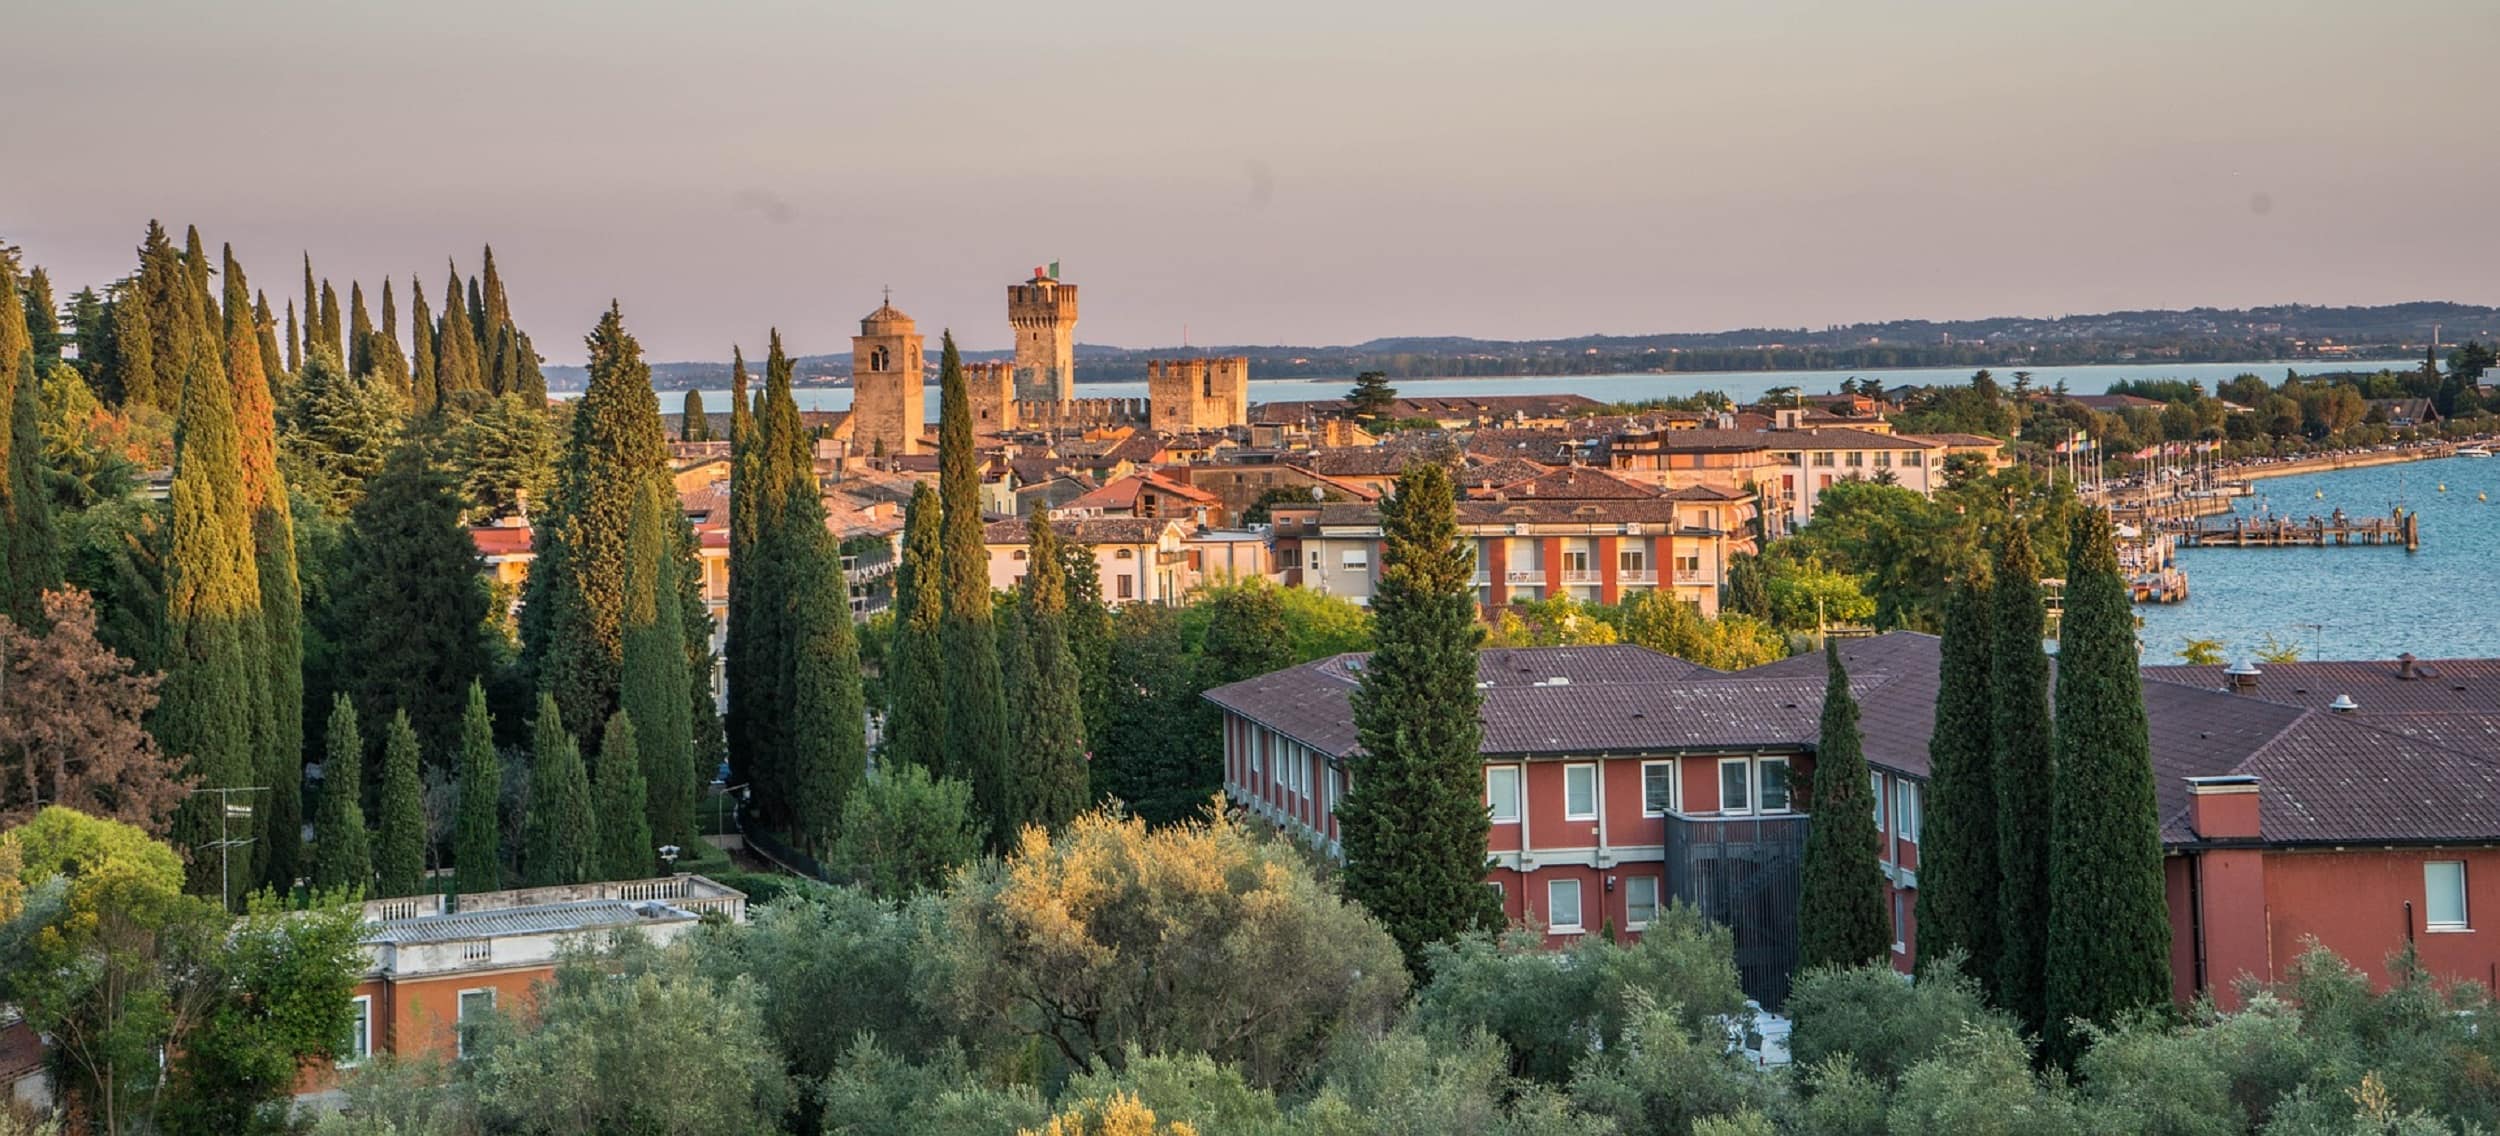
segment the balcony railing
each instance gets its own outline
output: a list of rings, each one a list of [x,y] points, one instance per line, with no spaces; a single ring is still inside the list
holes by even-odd
[[[1565,569],[1560,573],[1563,583],[1576,583],[1580,584],[1600,582],[1601,576],[1597,571],[1586,569]]]
[[[1522,583],[1539,584],[1544,582],[1545,574],[1542,570],[1508,570],[1505,577],[1507,583],[1518,584]]]
[[[1624,584],[1640,584],[1645,585],[1657,583],[1657,573],[1650,569],[1625,569],[1618,572],[1618,582]]]
[[[1698,570],[1677,569],[1674,574],[1675,583],[1694,585],[1705,584],[1714,582],[1706,572]]]

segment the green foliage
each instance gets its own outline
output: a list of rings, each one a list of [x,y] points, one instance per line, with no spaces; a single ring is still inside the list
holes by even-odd
[[[328,679],[372,718],[403,709],[428,750],[447,753],[459,729],[469,690],[487,674],[489,663],[484,628],[490,606],[478,552],[460,519],[461,503],[449,478],[412,445],[393,452],[353,511],[332,593],[318,620],[333,652]]]
[[[1793,632],[1813,632],[1831,624],[1861,624],[1875,617],[1878,604],[1864,593],[1864,581],[1856,575],[1835,569],[1811,554],[1801,559],[1786,556],[1770,559],[1764,566],[1764,586],[1771,612],[1770,622],[1780,629]],[[1785,543],[1773,547],[1782,552],[1790,551]]]
[[[1896,428],[1905,433],[1968,433],[2011,439],[2017,426],[2017,414],[1988,370],[1978,370],[1968,384],[1948,384],[1928,388],[1912,400],[1893,420]]]
[[[945,597],[942,631],[946,725],[945,764],[932,771],[970,781],[982,815],[998,819],[989,834],[994,846],[1004,846],[1015,834],[1003,820],[1010,815],[1009,728],[992,615],[978,467],[969,401],[959,355],[949,332],[944,338],[941,361],[940,494],[942,510],[942,557]]]
[[[471,894],[501,889],[503,852],[499,807],[502,785],[502,765],[494,744],[493,728],[482,683],[471,682],[460,729],[457,776],[459,797],[453,835],[453,865],[461,894]]]
[[[1244,580],[1201,588],[1179,612],[1184,641],[1194,653],[1207,650],[1216,614],[1239,592],[1258,590],[1270,591],[1282,619],[1284,665],[1291,665],[1340,654],[1371,649],[1373,642],[1372,612],[1345,598],[1303,588],[1282,588],[1262,580]],[[1239,677],[1263,672],[1250,670]],[[1237,673],[1237,666],[1221,673]]]
[[[1957,582],[1949,601],[1941,644],[1935,722],[1928,749],[1930,777],[1925,789],[1917,890],[1917,929],[1922,968],[1958,950],[1978,962],[1974,977],[1984,989],[1995,981],[1993,962],[1999,956],[2000,857],[1991,682],[1992,639],[1989,623],[1990,592],[1974,571]]]
[[[1806,836],[1799,896],[1799,961],[1801,967],[1852,966],[1888,959],[1893,937],[1886,908],[1885,882],[1876,858],[1867,853],[1882,843],[1873,818],[1874,804],[1858,721],[1859,713],[1836,642],[1826,646],[1828,681],[1822,704],[1819,741],[1812,764],[1809,803],[1815,819]]]
[[[1587,1061],[1571,1080],[1570,1097],[1583,1112],[1610,1121],[1628,1132],[1671,1132],[1687,1130],[1704,1118],[1741,1114],[1772,1102],[1768,1086],[1738,1057],[1729,1053],[1720,1035],[1699,1035],[1683,1026],[1674,1008],[1655,1006],[1644,992],[1631,995],[1634,1010],[1621,1044]]]
[[[972,1075],[959,1049],[943,1049],[925,1063],[913,1064],[881,1045],[882,1035],[861,1034],[822,1084],[822,1127],[827,1136],[994,1136],[1040,1130],[1051,1115],[1041,1094],[1029,1085],[995,1086]]]
[[[941,886],[955,869],[979,856],[984,826],[972,812],[970,787],[954,779],[933,779],[921,765],[888,766],[859,783],[843,804],[841,829],[824,859],[829,871],[851,878],[877,896],[903,898]]]
[[[1476,652],[1481,633],[1474,620],[1473,553],[1457,532],[1450,472],[1438,463],[1416,463],[1400,476],[1394,496],[1383,501],[1384,562],[1373,600],[1377,645],[1350,700],[1364,752],[1337,812],[1346,862],[1345,891],[1388,925],[1413,971],[1421,974],[1425,946],[1471,929],[1501,924],[1498,899],[1482,882],[1489,819],[1482,798]]]
[[[1937,1055],[1951,1039],[1975,1027],[2011,1029],[2013,1024],[2004,1014],[1989,1008],[1977,984],[1960,973],[1958,954],[1930,960],[1915,983],[1882,961],[1847,967],[1807,969],[1797,978],[1784,1009],[1795,1020],[1789,1048],[1797,1065],[1812,1066],[1827,1060],[1842,1060],[1889,1089],[1912,1067]]]
[[[141,469],[130,455],[134,448],[143,453],[155,443],[130,415],[107,408],[95,395],[91,384],[73,367],[58,363],[42,376],[39,433],[52,504],[64,510],[87,510],[134,492]],[[62,522],[61,544],[66,557],[75,540],[70,531],[76,519],[55,518]]]
[[[596,871],[599,878],[615,880],[641,879],[652,875],[657,856],[652,830],[648,827],[645,775],[646,758],[640,751],[636,729],[628,712],[621,710],[609,717],[603,728],[592,795],[599,820]]]
[[[361,802],[365,748],[353,702],[343,694],[335,696],[325,731],[326,744],[321,791],[315,817],[315,843],[310,878],[316,888],[361,892],[373,885],[373,864],[369,849],[368,828]]]
[[[1783,600],[1778,577],[1794,570],[1824,568],[1854,577],[1871,609],[1849,621],[1871,620],[1881,628],[1935,629],[1942,624],[1952,581],[1974,569],[1985,534],[2020,519],[2037,547],[2048,549],[2045,576],[2062,574],[2065,533],[2077,506],[2069,485],[2050,480],[2029,467],[2019,466],[1984,475],[1950,476],[1932,497],[1895,485],[1853,479],[1833,484],[1819,495],[1813,520],[1793,538],[1773,543],[1764,556],[1776,622],[1791,631],[1810,627],[1815,591]],[[1841,623],[1835,607],[1856,601],[1825,596],[1828,619]],[[1824,581],[1816,589],[1837,589],[1837,582]]]
[[[177,1050],[162,1124],[170,1134],[293,1133],[290,1114],[299,1071],[307,1062],[333,1058],[353,1023],[352,995],[365,967],[360,909],[336,894],[321,897],[308,909],[296,910],[267,891],[253,896],[244,918],[197,960],[202,970],[186,977],[203,1004]]]
[[[377,896],[411,896],[423,891],[428,834],[422,799],[420,743],[405,711],[395,712],[388,726],[383,750],[382,779],[378,801],[378,842],[373,853]]]
[[[647,797],[641,823],[634,825],[649,842],[687,846],[694,844],[695,764],[685,615],[679,594],[679,580],[698,566],[686,563],[672,521],[673,499],[654,483],[640,502],[628,531],[623,646],[620,675],[620,709],[631,716],[642,768],[636,777]],[[648,846],[636,862],[649,865]]]
[[[2034,1078],[2029,1053],[2014,1030],[2002,1024],[1974,1026],[1944,1040],[1940,1056],[1914,1066],[1902,1079],[1887,1118],[1893,1136],[2062,1136],[2091,1130],[2077,1115],[2071,1096],[2060,1081]]]
[[[2045,1027],[2045,939],[2049,914],[2049,834],[2054,774],[2049,661],[2041,645],[2046,619],[2038,564],[2026,526],[2009,524],[2000,529],[1990,592],[1990,682],[1997,818],[2000,946],[1991,990],[1997,1003],[2014,1015],[2025,1033],[2036,1034]]]
[[[1068,604],[1061,548],[1044,504],[1037,500],[1026,525],[1030,541],[1028,568],[1021,585],[1021,620],[1032,671],[1017,693],[1014,800],[1018,822],[1053,829],[1064,825],[1089,803],[1090,789],[1081,687],[1077,661],[1068,641]]]
[[[752,784],[759,774],[754,756],[769,720],[762,702],[764,676],[770,673],[763,647],[775,639],[768,626],[776,617],[763,577],[766,569],[758,545],[765,493],[760,465],[765,451],[755,439],[742,350],[733,347],[731,386],[731,463],[726,636],[722,659],[729,697],[723,724],[733,783]]]
[[[445,425],[442,432],[441,461],[456,480],[474,515],[505,517],[551,501],[558,483],[557,459],[559,448],[555,423],[543,400],[534,402],[525,395],[509,394],[487,400]]]
[[[1129,604],[1112,615],[1105,684],[1110,693],[1105,733],[1095,743],[1094,770],[1100,795],[1119,800],[1151,824],[1166,824],[1194,815],[1221,790],[1220,740],[1206,723],[1211,712],[1198,696],[1201,669],[1185,649],[1180,615],[1161,605]]]
[[[705,928],[694,942],[699,969],[721,982],[745,975],[764,985],[763,1030],[799,1077],[819,1078],[832,1071],[861,1034],[874,1034],[888,1050],[915,1059],[936,1051],[949,1037],[945,1021],[926,1012],[915,995],[914,972],[940,909],[935,899],[901,906],[879,900],[856,888],[812,887],[750,910],[750,922],[744,927]]]
[[[2071,1062],[2085,1047],[2070,1021],[2112,1024],[2123,1013],[2166,1005],[2170,994],[2170,934],[2159,815],[2143,699],[2131,598],[2117,560],[2110,517],[2096,508],[2078,516],[2073,531],[2056,681],[2055,783],[2052,801],[2046,970],[2047,1053],[2059,1062]]]
[[[345,514],[357,506],[388,459],[400,445],[407,408],[401,395],[374,375],[351,375],[326,353],[317,350],[305,360],[290,389],[285,431],[281,438],[280,460],[290,483],[304,489],[335,514]]]
[[[945,662],[941,652],[944,598],[939,496],[925,482],[915,486],[906,510],[904,542],[897,570],[893,644],[886,673],[889,695],[883,756],[889,760],[936,770],[945,769],[944,674]]]
[[[59,335],[48,288],[37,269],[38,289],[19,302],[14,256],[0,252],[0,612],[29,627],[42,621],[42,592],[59,585],[62,575],[58,538],[54,530],[44,461],[42,372],[57,361]],[[25,316],[30,306],[39,314],[36,331],[49,334],[41,343],[30,337]]]
[[[1760,618],[1726,609],[1716,619],[1704,617],[1691,605],[1665,590],[1652,588],[1638,591],[1612,609],[1599,608],[1598,618],[1612,618],[1621,640],[1720,670],[1738,670],[1769,663],[1788,656],[1784,637]]]
[[[1377,371],[1365,371],[1356,376],[1353,386],[1344,400],[1347,413],[1358,419],[1370,420],[1383,418],[1389,415],[1397,396],[1395,388],[1389,386],[1385,373]]]
[[[533,759],[520,875],[527,887],[582,882],[595,879],[599,870],[599,819],[593,810],[591,792],[576,738],[564,728],[561,709],[551,694],[540,695],[534,725]]]
[[[713,440],[709,421],[699,389],[689,389],[685,394],[681,408],[679,440],[683,442],[708,442]]]

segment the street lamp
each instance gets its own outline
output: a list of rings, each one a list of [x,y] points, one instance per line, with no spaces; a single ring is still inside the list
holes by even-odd
[[[680,855],[682,849],[677,845],[673,844],[661,845],[657,850],[660,857],[668,867],[669,872],[673,875],[673,865]]]

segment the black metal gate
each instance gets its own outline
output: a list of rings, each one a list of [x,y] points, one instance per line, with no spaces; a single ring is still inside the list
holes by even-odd
[[[1798,907],[1801,884],[1801,862],[1808,821],[1803,815],[1749,818],[1668,818],[1666,851],[1673,896],[1733,930],[1735,958],[1743,990],[1764,1007],[1775,1010],[1783,1005],[1798,958]]]

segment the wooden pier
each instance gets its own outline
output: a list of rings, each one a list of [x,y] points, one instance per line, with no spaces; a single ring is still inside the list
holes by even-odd
[[[2286,516],[2249,517],[2233,516],[2219,523],[2209,520],[2186,521],[2169,528],[2183,547],[2367,547],[2400,546],[2411,552],[2420,549],[2418,515],[2400,510],[2390,517],[2349,517],[2339,509],[2324,517],[2295,518]]]

